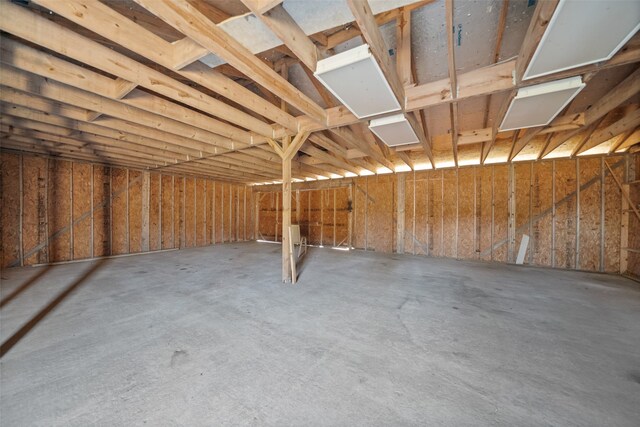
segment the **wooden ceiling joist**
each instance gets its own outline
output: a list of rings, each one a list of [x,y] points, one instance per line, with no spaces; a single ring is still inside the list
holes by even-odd
[[[117,82],[73,64],[18,43],[7,42],[6,45],[8,54],[3,54],[0,58],[2,63],[54,81],[52,85],[64,86],[54,82],[65,83],[69,88],[60,90],[77,95],[76,99],[87,98],[92,100],[87,109],[109,115],[113,115],[109,111],[123,110],[123,104],[130,105],[146,110],[152,114],[165,112],[165,117],[179,120],[182,116],[186,124],[201,128],[207,132],[207,141],[218,144],[225,148],[233,149],[236,144],[234,140],[240,143],[249,144],[254,140],[250,133],[238,128],[230,127],[224,123],[203,114],[148,94],[136,89],[130,92],[126,98],[120,99],[114,94]],[[100,89],[96,89],[94,82],[98,82]],[[82,91],[84,96],[79,96]]]
[[[266,10],[263,6],[264,0],[241,0],[255,15],[259,17],[262,21],[293,53],[302,63],[312,71],[316,70],[317,61],[323,57],[321,53],[313,42],[304,32],[284,8],[280,3]]]
[[[231,100],[238,101],[251,110],[289,129],[296,130],[295,118],[270,105],[270,103],[222,74],[194,60],[176,67],[173,57],[183,50],[176,50],[171,47],[176,44],[170,44],[144,28],[116,12],[107,5],[100,3],[93,3],[87,8],[87,0],[73,0],[66,2],[62,2],[55,0],[37,0],[37,2],[70,20],[107,38],[130,50],[167,68],[175,70],[178,74],[211,90]],[[181,48],[186,48],[187,41],[207,54],[206,50],[188,38],[180,40]],[[90,13],[78,13],[78,10],[90,10]],[[104,25],[105,21],[112,25]]]
[[[136,84],[217,117],[221,117],[241,127],[266,136],[272,136],[273,130],[270,125],[234,108],[219,100],[206,95],[194,88],[173,79],[124,55],[118,53],[57,24],[35,15],[24,8],[2,0],[3,13],[0,17],[0,29],[33,43],[53,51],[61,52],[74,59]],[[234,127],[220,122],[219,127],[230,129]]]
[[[458,73],[456,69],[453,0],[440,0],[444,5],[447,40],[448,77],[419,83],[411,49],[411,11],[435,1],[418,1],[374,16],[367,0],[346,0],[355,17],[352,23],[308,37],[279,0],[241,0],[285,44],[255,56],[216,24],[231,17],[210,3],[193,0],[133,0],[138,4],[84,0],[32,0],[26,3],[1,0],[0,28],[3,32],[0,55],[0,126],[3,148],[112,165],[210,177],[231,182],[265,182],[317,179],[410,169],[427,160],[434,166],[452,153],[457,166],[459,153],[479,152],[483,164],[495,144],[501,154],[509,147],[508,162],[536,154],[569,156],[629,150],[640,138],[640,111],[637,100],[629,100],[639,93],[640,68],[621,79],[614,71],[615,87],[599,99],[588,100],[591,92],[584,91],[576,105],[592,105],[580,113],[571,105],[548,125],[524,130],[499,132],[500,123],[517,89],[572,76],[581,76],[589,87],[591,78],[606,69],[640,62],[640,35],[636,34],[609,60],[525,81],[521,79],[560,0],[539,1],[517,56],[499,63],[502,51],[512,50],[513,31],[509,18],[510,0],[502,0],[496,17],[498,24],[487,66]],[[368,44],[420,142],[391,149],[381,141],[313,76],[318,61],[339,44],[359,35]],[[448,105],[452,129],[445,135],[430,135],[426,119],[432,107]],[[326,110],[288,80],[289,67],[299,64],[321,98]],[[480,129],[471,129],[467,115],[459,116],[460,104],[480,96],[485,107]],[[396,19],[396,56],[393,62],[379,27]],[[198,60],[211,53],[228,63],[213,69]],[[499,93],[506,95],[498,111],[491,111],[492,96]]]
[[[205,48],[214,53],[241,72],[252,77],[257,82],[279,97],[306,114],[312,119],[321,123],[325,123],[326,119],[325,111],[299,90],[285,80],[272,69],[225,32],[214,24],[204,15],[185,0],[136,0],[136,2]]]
[[[585,127],[590,126],[602,118],[611,111],[633,96],[640,92],[640,86],[637,81],[640,81],[640,66],[614,88],[585,111]],[[568,140],[582,131],[582,129],[578,129],[562,135],[562,134],[553,137],[544,151],[542,157],[545,157],[563,144]]]

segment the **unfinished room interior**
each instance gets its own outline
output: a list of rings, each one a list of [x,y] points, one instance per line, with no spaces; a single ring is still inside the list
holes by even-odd
[[[640,0],[0,0],[0,143],[1,177],[0,422],[3,426],[264,425],[639,426],[640,417]]]

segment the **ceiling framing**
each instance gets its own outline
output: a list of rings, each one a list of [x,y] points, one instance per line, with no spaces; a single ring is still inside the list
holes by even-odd
[[[374,15],[367,0],[344,0],[353,14],[353,23],[307,36],[279,0],[244,0],[233,3],[219,0],[19,0],[0,0],[1,57],[0,70],[1,148],[114,165],[189,174],[242,183],[273,183],[282,179],[282,156],[291,138],[304,134],[290,148],[292,178],[299,181],[421,169],[587,155],[603,155],[630,150],[640,141],[640,37],[638,33],[609,61],[522,82],[521,77],[557,4],[557,0],[544,1],[531,8],[524,0],[492,0],[479,5],[453,0],[418,1]],[[386,146],[321,85],[313,75],[318,60],[366,41],[419,138],[419,143],[392,148]],[[518,88],[571,76],[582,76],[588,87],[548,126],[500,133],[498,126]],[[225,32],[220,23],[252,12],[283,44],[258,55]],[[496,30],[490,34],[468,25],[474,8],[482,7],[482,21]],[[199,60],[212,53],[227,63],[212,69]],[[425,29],[430,22],[441,22],[437,34]]]

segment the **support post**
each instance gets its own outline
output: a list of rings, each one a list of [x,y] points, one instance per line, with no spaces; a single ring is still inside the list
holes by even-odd
[[[282,165],[283,206],[282,219],[283,217],[282,232],[282,278],[283,282],[288,283],[292,281],[291,270],[291,261],[289,251],[289,230],[291,223],[291,158],[283,158]]]

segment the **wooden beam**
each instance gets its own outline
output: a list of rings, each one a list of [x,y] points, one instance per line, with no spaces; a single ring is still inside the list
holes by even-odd
[[[625,134],[621,136],[620,140],[616,144],[612,144],[609,150],[608,154],[616,153],[619,149],[623,149],[640,141],[640,131],[637,129],[632,129]]]
[[[453,0],[446,0],[445,3],[446,23],[447,37],[448,65],[448,69],[450,84],[451,97],[456,100],[458,91],[457,84],[457,77],[455,61],[455,57],[453,15]]]
[[[405,87],[410,86],[414,84],[414,77],[415,65],[412,60],[411,41],[411,10],[407,8],[402,8],[398,16],[396,28],[396,41],[397,45],[396,66],[401,85]],[[432,145],[426,125],[426,120],[421,120],[424,115],[424,111],[415,111],[405,115],[405,116],[414,130],[424,151],[429,159],[430,163],[434,166],[432,149]],[[414,167],[407,163],[412,169]]]
[[[626,78],[590,107],[585,113],[585,126],[591,125],[640,91],[640,85],[637,84],[640,79],[640,66]],[[545,150],[542,157],[546,156],[571,138],[580,133],[583,129],[579,129],[560,135],[554,136]]]
[[[611,167],[605,159],[604,162],[609,171],[611,175],[614,179],[620,190],[624,198],[635,214],[638,220],[640,221],[640,212],[633,201],[628,193],[623,186]]]
[[[399,77],[389,55],[387,48],[375,18],[371,10],[368,0],[346,0],[353,14],[364,39],[368,44],[372,54],[378,63],[387,81],[401,106],[404,107],[404,90]]]
[[[211,22],[208,18],[192,6],[185,0],[135,0],[142,6],[205,48],[219,56],[241,72],[252,77],[255,82],[262,85],[279,97],[320,123],[325,123],[326,119],[325,111],[305,95],[280,76],[272,69],[224,31]]]
[[[500,54],[506,21],[509,5],[509,0],[502,0],[500,16],[499,21],[497,28],[496,41],[494,49],[493,64],[497,63],[500,57]],[[493,95],[489,94],[486,100],[483,123],[484,127],[488,127],[488,121],[491,104],[492,96]]]
[[[330,129],[330,131],[338,137],[342,139],[352,147],[358,148],[377,162],[393,171],[395,166],[381,153],[377,146],[374,146],[356,137],[351,130],[344,128],[338,128]]]
[[[413,84],[411,48],[411,11],[403,9],[398,17],[396,27],[396,66],[401,85],[405,87]]]
[[[59,102],[93,111],[98,111],[104,114],[124,120],[134,122],[173,133],[177,135],[196,139],[206,143],[228,149],[245,148],[247,144],[232,141],[213,132],[218,127],[208,125],[211,118],[197,112],[146,94],[117,101],[77,89],[37,76],[20,71],[0,63],[0,83],[7,87],[30,93]],[[7,96],[15,95],[20,96],[17,92],[9,90]]]
[[[242,0],[243,3],[288,47],[299,60],[311,70],[315,72],[318,59],[321,58],[321,54],[315,45],[288,13],[281,4],[279,4],[267,10],[261,8],[263,0]]]
[[[629,113],[619,120],[602,129],[594,131],[585,142],[574,154],[578,155],[587,151],[607,141],[617,135],[624,134],[631,132],[637,127],[640,126],[640,109],[635,109],[633,112]]]
[[[507,90],[514,88],[512,77],[515,65],[515,59],[501,63],[481,68],[457,75],[457,99],[462,100],[478,96],[483,96]],[[450,77],[406,89],[406,110],[411,111],[452,102],[451,82]]]
[[[283,159],[291,159],[297,153],[300,148],[305,142],[310,134],[309,132],[305,131],[300,131],[295,137],[291,143],[283,154]]]
[[[282,201],[283,205],[282,220],[283,220],[282,227],[282,281],[289,284],[292,280],[292,266],[290,248],[290,236],[289,231],[291,224],[291,158],[283,158],[282,163]]]
[[[326,48],[330,49],[351,39],[360,36],[360,30],[357,25],[352,24],[348,24],[343,28],[330,34],[332,35],[327,36],[327,41],[323,43]],[[381,26],[398,18],[403,11],[412,11],[434,2],[436,0],[425,0],[421,1],[417,1],[405,6],[375,15],[376,25]]]
[[[275,153],[278,154],[279,157],[282,158],[284,157],[284,153],[282,148],[279,143],[278,143],[274,140],[270,138],[267,139],[268,144],[272,147]]]
[[[55,0],[36,0],[42,5],[52,10],[77,24],[87,28],[166,68],[175,69],[178,74],[199,84],[227,98],[238,102],[249,109],[282,125],[289,129],[296,130],[296,121],[289,115],[272,106],[260,97],[218,72],[199,62],[194,63],[185,68],[187,64],[183,59],[179,69],[175,67],[174,56],[171,52],[172,45],[124,16],[118,13],[105,4],[98,2],[87,2],[87,0],[71,0],[63,2]],[[203,55],[209,52],[190,39],[186,38],[174,43],[178,53],[183,55],[195,46],[201,49]],[[273,137],[271,133],[265,136]]]
[[[515,76],[517,82],[521,82],[524,74],[537,48],[559,2],[559,0],[547,0],[543,1],[538,1],[532,17],[526,34],[518,56],[516,60],[516,71]]]

